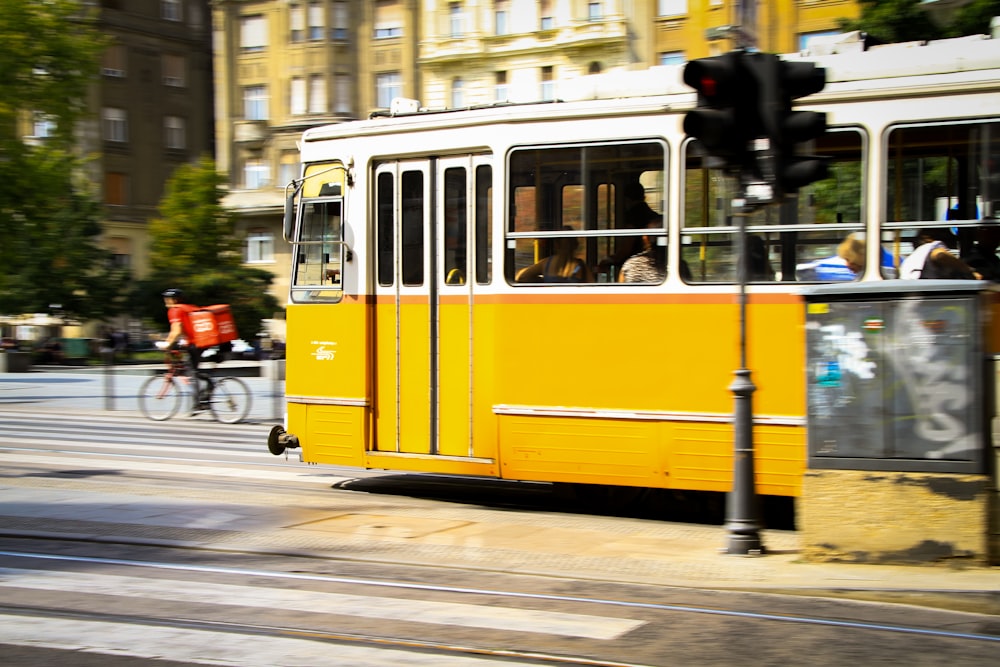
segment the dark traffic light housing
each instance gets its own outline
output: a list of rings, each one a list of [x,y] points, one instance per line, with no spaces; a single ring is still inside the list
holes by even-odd
[[[699,140],[708,154],[722,161],[727,170],[742,170],[747,164],[749,131],[746,115],[757,112],[748,97],[743,59],[746,54],[742,51],[732,51],[725,54],[691,61],[686,64],[683,73],[683,81],[698,92],[697,107],[686,114],[683,123],[683,128],[686,134]]]
[[[826,177],[828,173],[827,159],[817,156],[796,154],[796,145],[822,136],[826,130],[826,113],[792,110],[794,100],[822,91],[825,85],[825,70],[810,62],[784,61],[774,54],[735,50],[722,55],[690,61],[684,68],[683,81],[698,92],[697,106],[686,114],[682,125],[686,134],[699,140],[708,154],[722,161],[725,169],[738,173],[744,184],[767,183],[773,193],[760,201],[779,200],[803,186]]]
[[[793,109],[793,101],[821,91],[825,86],[826,78],[824,69],[805,61],[785,61],[773,54],[757,53],[747,62],[758,90],[759,108],[759,119],[764,136],[768,139],[768,146],[759,164],[762,177],[774,187],[776,199],[797,192],[799,188],[828,176],[828,159],[819,156],[797,154],[797,144],[811,141],[824,135],[827,129],[825,113]]]

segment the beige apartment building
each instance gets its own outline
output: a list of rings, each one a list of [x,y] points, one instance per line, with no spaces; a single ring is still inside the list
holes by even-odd
[[[287,294],[291,254],[281,230],[285,186],[299,173],[297,143],[303,131],[312,126],[366,117],[373,110],[387,108],[394,97],[414,98],[427,108],[451,108],[498,102],[553,99],[557,82],[591,73],[642,70],[654,65],[671,64],[727,51],[735,45],[730,35],[708,39],[705,31],[738,21],[738,4],[726,0],[212,0],[212,20],[215,79],[216,157],[219,169],[230,175],[226,205],[239,214],[239,232],[245,236],[246,262],[275,272],[273,292],[282,302]],[[837,32],[838,19],[858,15],[854,0],[771,0],[757,4],[757,44],[762,50],[782,52],[798,51],[809,38]]]

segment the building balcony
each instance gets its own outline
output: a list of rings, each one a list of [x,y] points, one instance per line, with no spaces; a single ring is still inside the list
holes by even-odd
[[[245,149],[251,150],[256,149],[261,149],[264,145],[269,137],[270,133],[267,121],[244,121],[234,121],[233,132],[233,139],[236,144]]]
[[[421,64],[436,64],[447,65],[473,58],[495,58],[536,53],[540,50],[557,50],[595,48],[606,48],[612,45],[628,45],[628,24],[623,16],[610,16],[598,21],[575,21],[568,25],[560,26],[549,30],[498,35],[477,33],[454,37],[436,36],[422,42],[419,60]]]

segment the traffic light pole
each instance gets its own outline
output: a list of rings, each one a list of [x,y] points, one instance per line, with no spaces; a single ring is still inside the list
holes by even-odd
[[[746,290],[749,270],[746,222],[749,213],[744,194],[733,200],[733,214],[738,226],[738,254],[737,275],[739,286],[739,346],[740,366],[734,373],[735,377],[729,387],[734,396],[734,446],[733,485],[727,499],[726,528],[728,532],[727,546],[723,551],[728,554],[759,555],[765,551],[759,534],[760,528],[757,517],[757,499],[755,485],[752,396],[756,388],[751,379],[751,374],[747,366],[747,352],[746,317],[747,295]]]

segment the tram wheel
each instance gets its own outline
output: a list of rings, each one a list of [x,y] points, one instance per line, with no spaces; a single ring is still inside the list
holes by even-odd
[[[283,427],[279,425],[274,425],[269,434],[267,444],[269,452],[276,456],[280,455],[285,452],[285,446],[281,442],[281,436],[284,435],[285,431]]]

